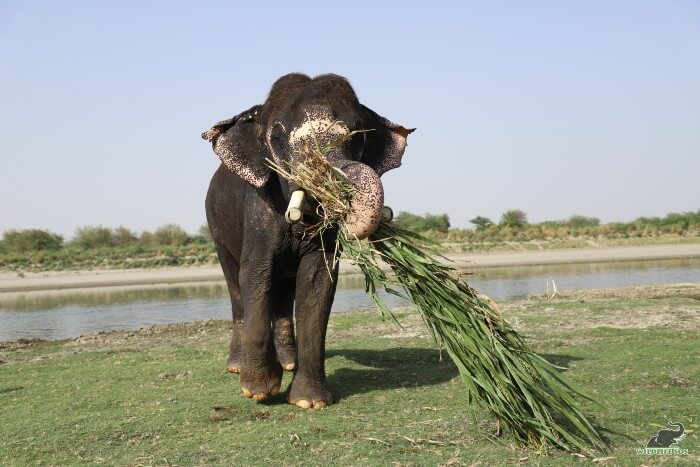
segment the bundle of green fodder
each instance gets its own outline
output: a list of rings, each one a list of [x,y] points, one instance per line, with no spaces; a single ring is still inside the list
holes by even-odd
[[[503,317],[493,301],[470,287],[456,269],[442,262],[433,242],[418,234],[383,221],[367,240],[360,241],[348,232],[345,223],[354,189],[341,172],[330,164],[324,156],[336,143],[325,147],[316,146],[305,149],[305,160],[300,163],[282,165],[268,160],[269,165],[282,176],[300,187],[318,202],[319,222],[309,228],[308,235],[315,235],[329,228],[338,228],[336,249],[360,267],[365,276],[367,290],[382,313],[394,317],[377,292],[382,287],[388,292],[409,298],[414,302],[438,345],[446,350],[456,365],[469,391],[469,399],[486,408],[521,444],[546,451],[549,446],[555,446],[571,451],[587,451],[591,447],[604,450],[605,444],[591,422],[578,406],[577,397],[587,397],[575,389],[558,373],[557,368],[533,352],[524,340]],[[380,267],[380,260],[389,265],[394,274],[388,274]]]

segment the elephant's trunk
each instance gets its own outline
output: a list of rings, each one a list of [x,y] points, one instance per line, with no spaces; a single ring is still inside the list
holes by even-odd
[[[668,424],[671,426],[676,428],[677,436],[680,436],[684,434],[684,427],[683,425],[679,423],[669,422]]]
[[[353,186],[356,191],[351,202],[351,210],[346,219],[348,232],[359,239],[365,239],[375,231],[381,219],[384,200],[383,186],[377,173],[367,165],[357,162],[351,162],[340,168]]]

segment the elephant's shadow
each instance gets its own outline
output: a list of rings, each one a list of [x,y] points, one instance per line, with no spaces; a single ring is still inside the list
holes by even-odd
[[[329,349],[326,354],[328,359],[340,357],[361,365],[365,368],[346,367],[333,363],[341,367],[330,371],[327,379],[334,395],[334,399],[338,401],[353,395],[374,391],[437,385],[451,380],[460,374],[446,352],[442,352],[442,362],[438,350],[434,348],[393,348],[383,350],[361,349]],[[569,363],[581,359],[568,355],[541,355],[549,362],[560,367],[568,367]]]
[[[328,350],[326,355],[329,360],[340,357],[363,366],[363,368],[353,368],[334,363],[340,367],[328,373],[328,382],[332,389],[336,402],[352,395],[374,391],[434,385],[449,381],[458,375],[458,370],[443,351],[443,362],[440,362],[438,350],[427,348],[392,348],[383,350],[361,349],[336,349]]]

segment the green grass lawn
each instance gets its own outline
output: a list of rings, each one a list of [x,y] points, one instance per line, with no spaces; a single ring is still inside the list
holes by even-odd
[[[333,316],[328,341],[327,374],[337,402],[325,410],[308,411],[286,404],[282,396],[258,405],[242,396],[236,375],[224,372],[228,339],[227,322],[213,321],[156,327],[134,332],[101,333],[63,342],[36,341],[0,344],[0,464],[219,464],[402,465],[519,464],[555,465],[593,462],[558,450],[547,455],[514,446],[507,433],[495,439],[487,435],[496,431],[494,420],[469,405],[466,390],[447,355],[443,362],[417,315],[407,308],[397,311],[405,330],[380,319],[376,312],[358,312]],[[697,432],[699,412],[700,286],[624,289],[618,293],[572,293],[553,300],[533,299],[504,304],[504,313],[540,353],[566,370],[571,381],[599,401],[600,405],[584,402],[583,407],[604,427],[613,446],[609,453],[599,454],[596,464],[608,462],[619,465],[692,464],[700,463],[700,445]],[[690,450],[688,456],[642,458],[634,452],[670,420],[683,423],[689,436],[676,447]]]

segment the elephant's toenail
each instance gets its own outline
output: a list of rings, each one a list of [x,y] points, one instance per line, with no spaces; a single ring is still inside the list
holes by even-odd
[[[286,371],[290,371],[294,370],[295,366],[295,363],[293,362],[291,363],[283,364],[283,369]]]
[[[240,373],[240,369],[238,367],[234,366],[229,366],[228,368],[227,366],[227,371],[231,373],[239,374]]]
[[[318,401],[313,405],[313,409],[321,409],[327,407],[327,403],[324,401]]]
[[[296,405],[302,408],[307,409],[312,407],[312,403],[310,401],[301,399],[295,402],[295,406]]]
[[[252,391],[251,391],[246,388],[242,388],[242,391],[245,397],[250,398],[254,397],[253,396],[253,395]]]

